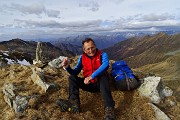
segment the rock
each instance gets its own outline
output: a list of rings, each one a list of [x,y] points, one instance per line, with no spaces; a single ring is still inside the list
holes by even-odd
[[[0,60],[0,68],[4,68],[8,65],[7,62],[8,61]]]
[[[162,84],[161,83],[162,87],[162,91],[160,92],[160,96],[164,97],[171,96],[172,96],[173,92],[169,87],[165,86]]]
[[[51,92],[55,91],[59,89],[59,86],[57,84],[49,83],[51,84],[47,84],[49,85],[47,90],[45,91],[47,92]]]
[[[60,56],[59,57],[59,58],[53,60],[48,63],[48,65],[54,68],[62,68],[62,64],[63,60],[67,58],[68,57]],[[68,64],[70,64],[70,60],[68,58]]]
[[[48,91],[51,90],[58,88],[57,87],[57,85],[50,83],[52,84],[46,83],[46,82],[43,71],[41,68],[34,67],[33,69],[32,67],[33,74],[31,76],[32,81],[39,86],[40,86],[46,93],[48,89]]]
[[[16,94],[16,91],[17,89],[13,84],[9,83],[10,84],[5,84],[3,87],[4,99],[7,104],[14,109],[16,113],[21,112],[23,112],[26,108],[28,105],[28,101],[30,98],[31,97],[24,96],[20,96]]]
[[[37,67],[39,68],[43,68],[47,66],[48,64],[48,62],[44,61],[39,61],[37,62],[33,60],[33,64]]]
[[[16,113],[21,112],[22,112],[27,108],[29,99],[30,99],[30,97],[24,96],[17,96],[16,96],[14,101],[13,99],[13,109],[14,109]]]
[[[154,105],[150,103],[147,103],[152,107],[153,111],[154,109],[155,115],[156,120],[171,120],[166,114],[157,107]]]
[[[152,101],[150,102],[157,104],[163,99],[168,96],[171,96],[173,92],[171,89],[163,85],[161,81],[160,82],[160,77],[150,76],[152,77],[148,77],[144,78],[144,83],[142,84],[141,85],[138,89],[138,90],[140,94],[141,95],[147,97]]]
[[[17,89],[13,84],[9,83],[10,84],[5,84],[3,87],[3,92],[5,96],[4,95],[4,99],[9,106],[12,107],[13,105],[13,100],[15,96],[16,96],[14,91]]]

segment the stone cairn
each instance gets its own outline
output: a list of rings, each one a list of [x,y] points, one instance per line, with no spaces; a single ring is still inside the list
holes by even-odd
[[[47,63],[45,59],[43,59],[43,46],[41,42],[37,42],[36,53],[36,57],[34,61],[33,59],[33,64],[38,67],[41,67],[42,68],[47,65]]]
[[[36,62],[38,63],[42,61],[42,51],[43,53],[42,48],[42,43],[41,42],[37,42],[36,55]]]
[[[53,89],[57,87],[57,85],[53,84],[51,84],[47,83],[44,76],[44,72],[42,68],[41,68],[43,65],[43,61],[42,52],[43,54],[42,44],[41,42],[37,42],[36,55],[35,66],[33,67],[31,67],[33,74],[31,76],[32,81],[39,86],[46,92],[47,92],[47,90]]]

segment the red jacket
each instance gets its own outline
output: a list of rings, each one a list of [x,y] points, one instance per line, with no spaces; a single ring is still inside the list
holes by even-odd
[[[102,51],[98,50],[97,50],[96,54],[92,58],[87,56],[84,52],[84,54],[82,54],[82,60],[83,72],[83,76],[85,77],[92,76],[90,75],[100,67],[102,63],[101,62],[101,57]],[[94,79],[89,82],[91,82],[93,83],[97,81],[97,78]]]

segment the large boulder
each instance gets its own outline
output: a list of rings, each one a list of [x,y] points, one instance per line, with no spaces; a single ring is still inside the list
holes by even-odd
[[[153,103],[157,104],[166,97],[168,96],[172,96],[173,92],[169,87],[163,85],[162,81],[161,83],[161,79],[160,77],[152,76],[150,77],[148,77],[144,78],[144,82],[143,83],[138,89],[139,93],[143,96],[148,97],[151,101]]]

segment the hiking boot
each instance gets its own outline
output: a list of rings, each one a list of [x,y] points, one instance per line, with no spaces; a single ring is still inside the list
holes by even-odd
[[[60,105],[61,112],[66,112],[66,111],[74,113],[79,113],[80,111],[79,105],[80,106],[77,100],[68,100],[60,99],[56,101],[56,103],[59,107]]]
[[[115,120],[115,116],[114,109],[113,107],[106,107],[105,109],[105,113],[104,120]]]

